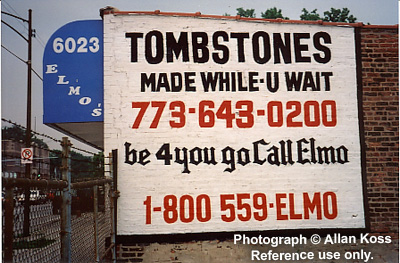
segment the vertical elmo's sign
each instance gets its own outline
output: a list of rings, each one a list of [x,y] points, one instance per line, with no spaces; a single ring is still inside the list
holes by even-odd
[[[118,235],[138,235],[238,231],[257,231],[297,229],[320,229],[365,228],[365,220],[357,74],[355,29],[351,27],[260,22],[185,16],[116,13],[104,15],[104,104],[105,150],[118,149],[118,188],[121,194],[118,200]]]

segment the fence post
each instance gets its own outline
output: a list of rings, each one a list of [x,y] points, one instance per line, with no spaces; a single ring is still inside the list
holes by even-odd
[[[60,231],[61,239],[61,262],[67,263],[71,262],[71,169],[70,148],[72,145],[68,139],[68,137],[63,137],[61,145],[62,147],[62,180],[67,181],[68,183],[67,187],[63,189],[62,196],[61,219],[61,233]]]
[[[12,262],[13,260],[13,244],[14,214],[14,207],[13,192],[13,188],[11,187],[6,187],[5,198],[5,218],[4,239],[4,258],[5,262]]]
[[[99,252],[99,240],[98,219],[98,186],[96,185],[94,186],[93,187],[93,202],[94,208],[93,212],[94,216],[94,236],[95,254],[96,262],[98,262],[100,261]]]
[[[112,150],[111,167],[111,173],[113,180],[113,188],[111,198],[111,213],[112,227],[111,242],[113,246],[112,254],[112,258],[113,262],[116,262],[116,253],[117,247],[116,243],[117,227],[117,202],[118,194],[119,194],[117,190],[117,172],[118,150]]]

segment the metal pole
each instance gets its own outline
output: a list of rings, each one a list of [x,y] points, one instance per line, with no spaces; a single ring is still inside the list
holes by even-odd
[[[66,263],[71,262],[71,167],[70,150],[71,144],[67,137],[63,137],[61,145],[63,149],[62,154],[62,180],[67,181],[69,185],[63,189],[62,196],[61,219],[61,230],[60,234],[61,238],[61,262]]]
[[[93,201],[94,209],[94,236],[95,254],[96,262],[99,262],[100,260],[98,242],[99,244],[98,237],[99,239],[98,220],[98,186],[96,185],[94,186],[93,187],[93,193],[94,199],[93,197],[94,203]]]
[[[13,187],[8,187],[6,188],[5,199],[5,209],[4,214],[5,212],[4,239],[4,244],[3,242],[4,250],[4,258],[5,262],[12,262],[13,260],[13,231],[14,227],[13,223],[14,217],[14,210],[13,191]]]
[[[28,62],[27,60],[28,68],[28,82],[27,86],[28,90],[27,103],[27,129],[29,137],[27,137],[27,144],[28,144],[29,141],[29,145],[28,145],[26,145],[30,147],[31,141],[31,107],[32,87],[32,11],[33,10],[29,9],[29,13],[28,40]]]
[[[114,200],[114,219],[116,223],[117,221],[117,200],[119,196],[118,187],[117,173],[118,167],[117,165],[118,161],[118,150],[114,149],[113,151],[112,149],[112,168],[113,180],[115,197]],[[114,232],[116,236],[117,234],[117,224],[115,223],[114,228]]]
[[[116,224],[114,217],[114,195],[113,190],[114,189],[110,188],[111,193],[110,204],[111,222],[111,238],[112,256],[112,262],[115,263],[116,261],[116,254],[115,237],[115,231],[114,233],[115,227],[115,222]]]
[[[111,159],[110,165],[110,169],[111,175],[113,179],[113,183],[111,191],[111,204],[110,208],[111,216],[111,235],[112,255],[112,262],[115,263],[116,261],[116,248],[117,250],[116,243],[116,206],[115,208],[117,198],[116,195],[116,188],[117,190],[116,183],[117,183],[116,178],[116,168],[114,171],[114,167],[117,163],[113,161],[117,158],[117,150],[113,150],[110,154],[110,161]]]
[[[33,10],[29,9],[28,28],[28,59],[27,63],[28,67],[27,92],[27,111],[26,122],[27,124],[25,145],[27,148],[31,147],[31,107],[32,85],[32,43],[32,11]],[[30,232],[29,228],[30,202],[30,189],[28,185],[25,189],[24,213],[23,234],[25,236],[29,236],[29,232]],[[25,177],[31,179],[31,164],[27,163],[25,167]]]

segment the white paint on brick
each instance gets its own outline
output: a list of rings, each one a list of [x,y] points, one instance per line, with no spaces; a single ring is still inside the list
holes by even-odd
[[[118,188],[121,193],[118,203],[118,235],[237,231],[325,228],[364,228],[364,220],[356,79],[354,28],[296,24],[286,24],[251,22],[182,17],[139,15],[114,15],[104,15],[104,97],[105,151],[119,150],[118,171]],[[153,65],[147,63],[143,53],[139,52],[139,63],[130,62],[130,39],[125,37],[125,32],[141,32],[145,34],[152,30],[163,32],[175,32],[177,38],[179,32],[208,32],[210,47],[214,31],[239,32],[250,32],[264,31],[270,34],[288,32],[303,32],[311,34],[311,40],[303,40],[309,44],[309,51],[302,54],[311,56],[317,51],[312,44],[312,35],[320,31],[328,32],[333,40],[329,47],[332,53],[332,60],[326,64],[317,63],[313,60],[309,63],[274,64],[272,60],[263,66],[253,62],[250,45],[252,40],[245,40],[246,63],[237,63],[235,39],[225,43],[230,49],[230,61],[222,66],[211,61],[203,64],[188,63],[181,62],[181,57],[172,63],[163,62]],[[293,140],[294,158],[297,154],[295,142],[303,138],[315,138],[317,146],[332,146],[337,148],[343,145],[349,150],[349,162],[345,164],[282,165],[278,166],[268,164],[260,165],[252,163],[245,166],[237,165],[233,173],[223,172],[227,165],[221,163],[221,150],[227,146],[238,150],[243,147],[251,150],[254,142],[262,139],[278,147],[281,140]],[[284,127],[278,128],[268,127],[266,117],[256,116],[255,109],[265,109],[267,101],[280,101],[284,103],[291,100],[303,102],[313,100],[319,101],[334,100],[337,105],[337,127]],[[246,75],[249,71],[264,72],[280,72],[280,90],[275,93],[266,92],[261,87],[259,92],[220,92],[208,93],[202,92],[200,73],[205,71],[242,72]],[[172,224],[165,223],[162,212],[152,212],[152,222],[149,226],[145,224],[145,207],[143,203],[148,195],[152,197],[152,207],[162,207],[163,198],[167,195],[190,195],[195,197],[201,194],[206,194],[211,197],[212,217],[209,222],[201,223],[196,220],[190,223],[177,222]],[[337,196],[338,216],[332,220],[327,219],[317,220],[314,212],[309,220],[276,220],[276,193],[294,193],[296,200],[295,210],[299,213],[302,209],[301,197],[303,192],[312,193],[334,192]],[[217,108],[224,101],[252,100],[254,104],[255,123],[252,128],[246,129],[232,128],[226,128],[224,120],[217,120],[213,128],[199,128],[198,123],[198,103],[203,100],[213,100]],[[269,203],[275,203],[274,208],[268,208],[268,218],[261,222],[252,219],[247,222],[237,220],[228,223],[221,221],[220,194],[265,193]],[[197,92],[140,92],[140,73],[181,72],[196,72]],[[182,165],[172,162],[168,167],[155,158],[155,154],[164,143],[170,143],[172,155],[175,147],[191,149],[195,147],[215,147],[217,165],[190,165],[191,174],[182,174]],[[331,78],[331,92],[286,92],[284,71],[334,72]],[[139,129],[131,129],[137,114],[137,109],[132,109],[132,101],[168,101],[157,129],[148,129],[156,109],[149,107]],[[186,113],[186,124],[184,128],[174,129],[169,126],[170,115],[168,107],[169,103],[176,100],[183,101],[187,110],[191,107],[196,108],[196,114]],[[150,163],[145,166],[137,164],[131,165],[124,163],[124,142],[128,142],[138,151],[147,149],[151,152]],[[139,39],[139,50],[143,50],[144,39]],[[268,152],[264,152],[260,158],[266,158]],[[282,209],[283,214],[289,214],[288,209]]]

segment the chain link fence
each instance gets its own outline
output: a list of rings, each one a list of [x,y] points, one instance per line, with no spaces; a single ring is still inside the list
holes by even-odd
[[[2,262],[111,262],[113,253],[113,230],[114,222],[113,199],[114,195],[111,164],[112,160],[111,156],[105,157],[103,153],[77,152],[81,149],[73,148],[66,137],[61,141],[48,137],[60,144],[60,149],[49,149],[45,143],[40,142],[41,134],[34,134],[36,139],[32,145],[34,156],[32,163],[26,164],[21,162],[21,150],[24,146],[21,141],[15,138],[2,138]],[[24,133],[23,126],[12,125],[13,132],[20,130]]]

